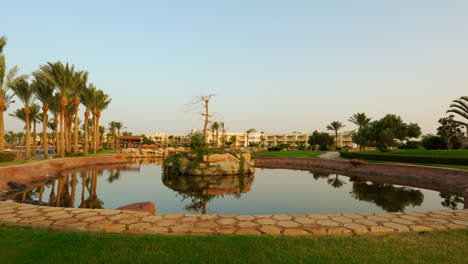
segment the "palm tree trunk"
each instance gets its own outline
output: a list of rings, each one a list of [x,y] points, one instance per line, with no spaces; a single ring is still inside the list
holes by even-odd
[[[78,151],[78,107],[80,103],[80,102],[78,98],[75,98],[74,105],[75,109],[74,126],[74,144],[73,149],[74,153],[77,153]]]
[[[47,116],[48,106],[46,103],[43,107],[43,116],[42,120],[43,126],[43,140],[42,138],[43,144],[44,158],[47,159],[48,159],[48,144],[47,125]]]
[[[117,145],[117,149],[120,149],[120,145],[121,143],[120,139],[121,135],[120,133],[120,129],[118,129],[118,134]]]
[[[88,125],[89,113],[90,115],[89,109],[86,109],[85,113],[84,126],[84,133],[85,131],[84,140],[84,144],[83,149],[84,155],[87,155],[88,153]]]
[[[335,131],[336,135],[336,146],[335,146],[337,150],[338,146],[338,131],[337,130]]]
[[[30,159],[31,155],[30,142],[30,110],[29,106],[26,106],[24,112],[25,110],[26,122],[26,159]]]
[[[5,149],[5,145],[4,128],[4,120],[5,102],[3,96],[0,96],[0,152],[3,152]]]
[[[32,157],[35,157],[36,155],[37,143],[36,145],[37,133],[36,126],[37,128],[37,122],[36,117],[33,122],[33,133],[32,150]]]
[[[97,113],[93,113],[93,153],[97,153],[97,126],[96,128],[97,120]]]
[[[64,157],[65,155],[65,116],[65,111],[64,107],[62,107],[60,115],[60,119],[59,121],[60,125],[60,129],[59,148],[60,157]]]

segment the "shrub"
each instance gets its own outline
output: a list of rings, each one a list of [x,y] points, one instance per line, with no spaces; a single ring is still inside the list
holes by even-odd
[[[407,141],[407,142],[400,147],[400,148],[405,149],[418,149],[422,148],[422,145],[420,141]]]
[[[411,163],[439,164],[460,165],[464,165],[468,164],[468,158],[457,157],[437,156],[432,156],[402,155],[379,153],[368,153],[352,152],[348,152],[340,151],[340,156],[344,158],[351,159],[371,160],[396,162]]]
[[[84,155],[85,154],[81,152],[77,153],[68,152],[64,155],[67,157],[83,157]]]
[[[442,137],[428,134],[430,135],[427,135],[423,136],[421,143],[424,148],[428,150],[433,150],[446,149],[446,144]]]
[[[15,160],[16,156],[16,154],[12,152],[0,152],[0,162],[6,162]]]

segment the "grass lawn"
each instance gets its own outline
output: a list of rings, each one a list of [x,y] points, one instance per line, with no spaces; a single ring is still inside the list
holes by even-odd
[[[106,234],[60,233],[20,229],[0,228],[0,264],[17,263],[90,263],[246,263],[374,263],[466,263],[467,258],[468,230],[458,230],[415,233],[381,236],[315,237],[224,236],[185,237],[181,236],[149,236]]]
[[[325,152],[319,151],[270,151],[268,152],[262,152],[252,153],[252,156],[262,156],[281,157],[299,157],[314,158],[318,158],[318,154],[319,155]]]
[[[421,156],[429,156],[450,157],[455,157],[468,158],[468,149],[463,149],[461,150],[394,150],[389,152],[371,151],[356,151],[356,153],[372,153],[388,155],[400,155]]]

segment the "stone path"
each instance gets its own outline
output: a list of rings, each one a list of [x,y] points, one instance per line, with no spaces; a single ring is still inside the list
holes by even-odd
[[[10,202],[0,202],[0,225],[62,231],[109,232],[128,233],[202,235],[218,234],[261,235],[304,235],[382,233],[416,231],[442,230],[468,228],[468,209],[462,210],[433,211],[398,213],[352,213],[329,215],[314,214],[294,215],[203,215],[181,214],[153,214],[145,212],[107,209],[91,209],[69,208],[37,206]]]

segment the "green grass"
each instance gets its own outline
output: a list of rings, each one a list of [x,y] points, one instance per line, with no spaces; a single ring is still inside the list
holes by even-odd
[[[0,228],[0,264],[17,263],[85,263],[89,264],[98,263],[251,263],[259,264],[264,263],[425,263],[466,263],[467,258],[468,230],[458,230],[378,236],[323,237],[214,236],[194,237],[172,236],[148,236],[105,234],[61,233],[20,229]]]
[[[252,153],[252,156],[262,156],[281,157],[297,157],[314,158],[318,158],[318,154],[319,155],[325,152],[319,151],[270,151],[268,152],[262,152]]]
[[[449,157],[455,157],[468,158],[468,149],[464,149],[462,150],[394,150],[389,152],[371,151],[356,151],[356,153],[375,153],[387,155],[401,155],[422,156],[428,156]]]

